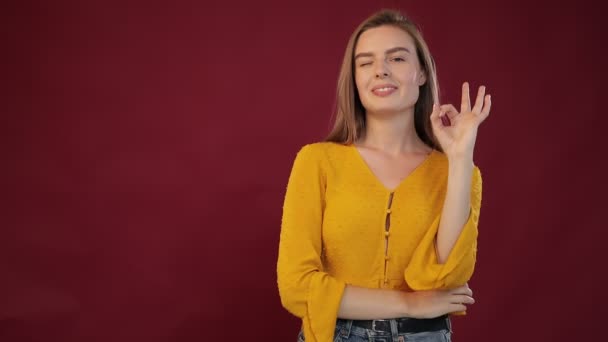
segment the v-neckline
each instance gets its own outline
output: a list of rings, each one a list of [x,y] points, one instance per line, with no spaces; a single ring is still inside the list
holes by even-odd
[[[425,166],[436,152],[433,148],[430,153],[426,156],[424,160],[418,164],[415,168],[392,189],[388,188],[373,171],[372,169],[358,149],[356,145],[352,144],[348,147],[352,148],[357,158],[360,162],[363,167],[369,175],[375,182],[378,185],[387,192],[394,193],[402,186]]]

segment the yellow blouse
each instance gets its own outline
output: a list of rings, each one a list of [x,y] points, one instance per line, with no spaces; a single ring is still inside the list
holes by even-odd
[[[388,190],[370,170],[355,146],[323,142],[304,146],[296,156],[288,183],[284,202],[277,267],[278,287],[282,304],[288,311],[302,319],[306,341],[332,341],[341,298],[346,284],[370,288],[384,288],[410,291],[457,287],[467,282],[472,276],[476,259],[479,214],[481,201],[482,183],[479,169],[474,167],[472,183],[470,215],[445,264],[438,264],[434,242],[447,188],[448,160],[444,154],[435,150],[405,179],[394,189]]]

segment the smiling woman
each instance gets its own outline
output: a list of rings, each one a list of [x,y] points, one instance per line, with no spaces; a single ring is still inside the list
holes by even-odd
[[[366,19],[355,31],[348,42],[338,81],[336,122],[326,141],[304,146],[296,156],[285,195],[277,268],[279,293],[284,307],[303,321],[299,341],[451,341],[450,314],[464,314],[467,305],[473,304],[472,292],[467,283],[472,276],[476,260],[478,223],[481,201],[481,177],[479,169],[473,163],[473,152],[478,127],[489,114],[491,103],[483,85],[479,90],[474,106],[470,104],[468,83],[463,84],[460,112],[451,104],[440,105],[434,61],[417,27],[397,11],[383,10]]]
[[[414,106],[419,96],[419,87],[425,83],[426,78],[417,57],[415,43],[408,33],[399,28],[391,26],[381,26],[362,33],[357,44],[355,58],[355,79],[363,107],[369,112],[388,115],[395,111],[403,111]],[[401,45],[383,51],[382,49],[393,44]],[[383,75],[383,80],[379,81],[377,75]],[[378,99],[378,97],[386,97],[386,99]]]

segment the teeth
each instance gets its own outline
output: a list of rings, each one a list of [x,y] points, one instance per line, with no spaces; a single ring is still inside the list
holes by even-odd
[[[375,90],[380,91],[387,91],[395,88],[390,87],[386,87],[384,88],[379,88]]]

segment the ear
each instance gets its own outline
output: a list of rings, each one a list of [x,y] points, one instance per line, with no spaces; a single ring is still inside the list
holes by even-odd
[[[425,84],[426,82],[426,72],[425,70],[421,70],[418,75],[417,78],[418,78],[417,83],[418,81],[418,86],[421,86]]]

